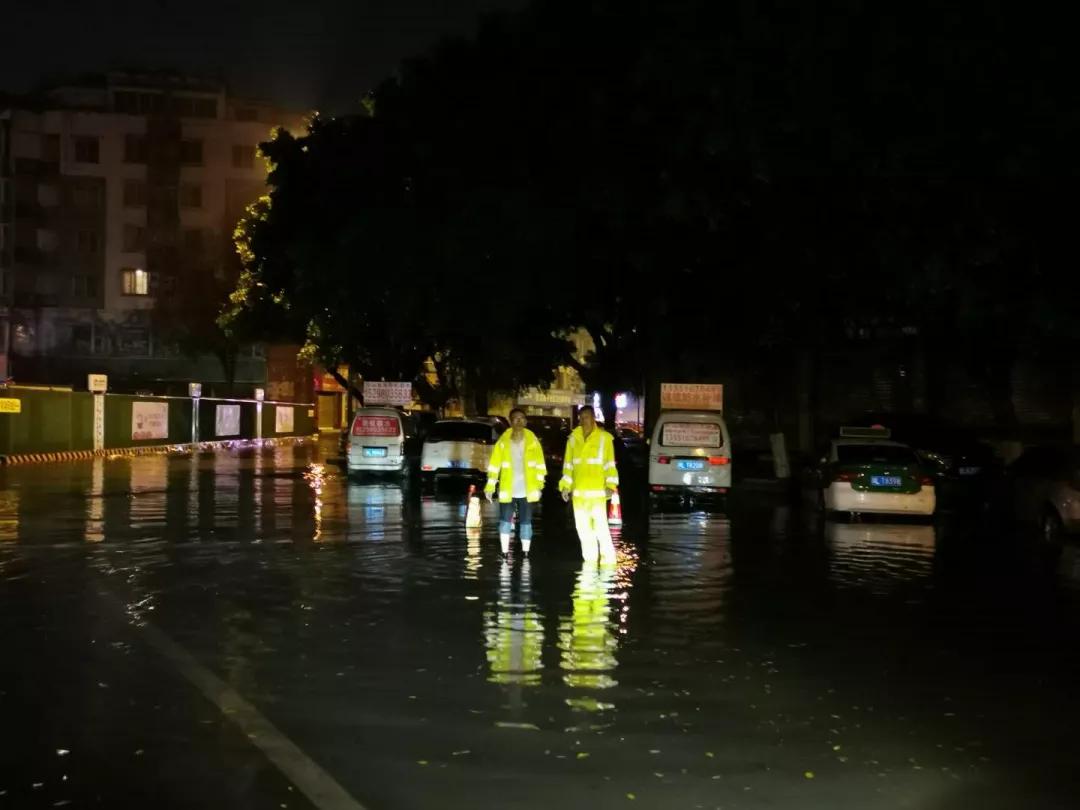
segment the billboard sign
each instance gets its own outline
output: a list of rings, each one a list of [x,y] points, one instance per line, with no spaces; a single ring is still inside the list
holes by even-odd
[[[723,384],[714,384],[661,383],[661,409],[723,411]]]

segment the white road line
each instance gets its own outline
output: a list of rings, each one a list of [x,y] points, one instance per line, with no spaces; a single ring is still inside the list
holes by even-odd
[[[236,724],[249,740],[320,810],[366,810],[332,776],[317,764],[229,685],[200,663],[185,649],[152,624],[144,621],[136,626],[151,647],[176,667],[179,672],[209,700],[217,706],[224,716]],[[119,608],[123,607],[120,599],[106,591],[102,596]]]

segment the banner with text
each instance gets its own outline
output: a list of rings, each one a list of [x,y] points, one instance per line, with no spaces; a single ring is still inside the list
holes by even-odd
[[[698,410],[723,411],[723,384],[718,384],[661,383],[661,409]]]
[[[364,403],[368,406],[376,405],[407,406],[412,402],[412,384],[408,382],[365,381],[363,385]]]
[[[132,440],[138,441],[168,438],[168,421],[169,402],[132,402]]]

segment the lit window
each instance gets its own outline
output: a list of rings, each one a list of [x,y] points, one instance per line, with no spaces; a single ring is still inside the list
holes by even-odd
[[[149,294],[149,274],[144,270],[140,268],[123,268],[121,272],[122,278],[122,291],[124,295],[135,295],[144,296]]]

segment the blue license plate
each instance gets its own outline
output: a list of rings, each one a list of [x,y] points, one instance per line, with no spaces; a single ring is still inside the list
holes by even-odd
[[[898,476],[871,476],[871,485],[881,487],[900,487],[902,484],[902,479]]]
[[[451,460],[449,463],[449,467],[455,469],[462,469],[467,468],[468,462],[461,460]]]
[[[676,464],[677,469],[687,471],[700,471],[706,469],[706,462],[698,460],[679,460]]]
[[[383,458],[387,456],[387,448],[383,447],[363,447],[363,457],[368,458]]]
[[[965,466],[959,468],[959,474],[962,476],[970,476],[979,474],[981,472],[981,468],[977,466]]]

